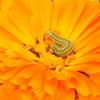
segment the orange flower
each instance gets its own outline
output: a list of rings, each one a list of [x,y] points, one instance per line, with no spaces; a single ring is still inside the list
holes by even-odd
[[[1,86],[0,93],[1,91],[0,99],[8,100],[68,100],[99,100],[100,92],[100,84],[99,80],[100,76],[100,4],[95,0],[37,0],[1,0],[0,5],[0,64],[0,81],[3,85]],[[14,92],[14,98],[9,96]],[[8,98],[3,97],[8,93]],[[11,94],[8,91],[10,88]],[[54,34],[54,36],[51,35]],[[17,87],[17,92],[16,90]]]

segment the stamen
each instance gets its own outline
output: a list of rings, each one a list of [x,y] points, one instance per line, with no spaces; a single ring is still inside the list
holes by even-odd
[[[39,44],[39,41],[36,37],[36,44]]]
[[[31,48],[28,50],[35,54],[39,59],[40,57],[40,53],[34,50],[34,48]]]

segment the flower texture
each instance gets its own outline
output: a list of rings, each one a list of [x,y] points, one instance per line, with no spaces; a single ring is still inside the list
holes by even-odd
[[[0,0],[0,81],[1,85],[0,86],[0,100],[100,100],[100,4],[95,0]]]

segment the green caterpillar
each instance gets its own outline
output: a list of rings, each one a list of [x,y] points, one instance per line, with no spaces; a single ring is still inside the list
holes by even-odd
[[[47,35],[51,37],[50,38],[54,41],[54,44],[51,48],[55,54],[56,55],[60,57],[68,54],[72,51],[72,43],[70,41],[63,38],[57,35],[53,32],[47,32]]]

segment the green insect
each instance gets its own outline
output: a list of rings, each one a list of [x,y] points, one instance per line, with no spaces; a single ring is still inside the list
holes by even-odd
[[[56,55],[60,57],[64,56],[72,52],[72,43],[70,41],[63,38],[57,35],[53,32],[47,32],[47,34],[54,42],[54,44],[51,48],[55,54]]]

